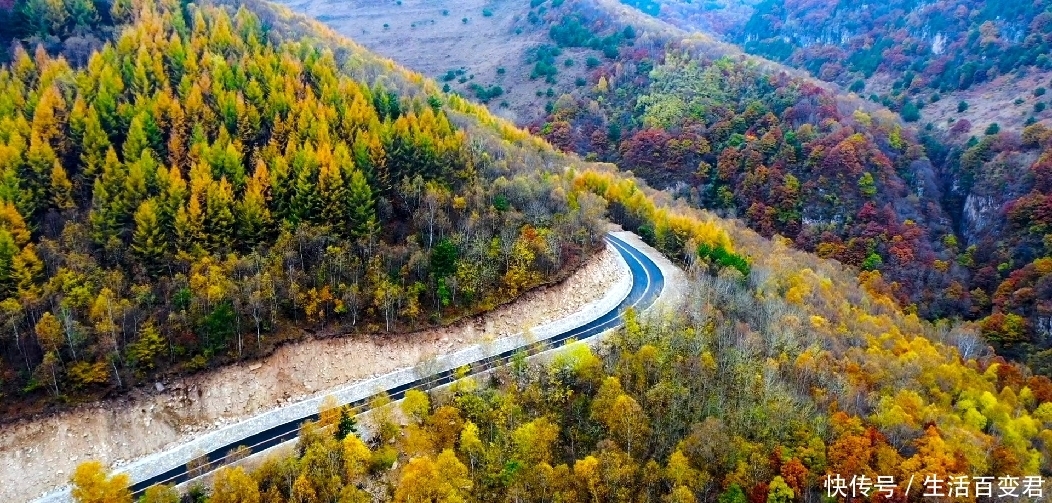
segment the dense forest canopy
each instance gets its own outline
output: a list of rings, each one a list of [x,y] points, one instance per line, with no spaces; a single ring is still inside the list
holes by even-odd
[[[538,284],[558,279],[601,245],[604,202],[589,191],[575,189],[568,178],[528,168],[526,162],[453,125],[447,107],[477,114],[470,105],[435,94],[400,97],[393,86],[351,78],[342,70],[364,64],[306,39],[282,40],[245,8],[229,15],[224,10],[181,3],[147,2],[110,7],[120,35],[78,67],[39,44],[35,49],[16,46],[11,63],[0,68],[0,307],[3,326],[0,368],[5,413],[47,395],[64,401],[128,386],[157,373],[199,369],[230,359],[262,354],[279,342],[306,336],[306,329],[385,331],[413,329],[493,307]],[[74,8],[61,2],[54,9]]]

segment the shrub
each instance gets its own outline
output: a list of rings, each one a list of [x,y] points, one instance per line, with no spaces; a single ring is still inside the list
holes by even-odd
[[[962,100],[958,103],[957,110],[958,113],[962,113],[968,110],[969,106],[967,102]]]
[[[477,98],[484,103],[486,103],[492,99],[501,96],[503,93],[503,89],[499,86],[494,86],[486,88],[475,83],[472,83],[471,88]]]
[[[903,106],[901,111],[901,115],[904,121],[909,122],[916,122],[920,117],[919,109],[916,104],[908,100]]]
[[[1000,132],[1000,128],[998,123],[992,123],[986,128],[985,133],[987,135],[995,135],[999,133]]]

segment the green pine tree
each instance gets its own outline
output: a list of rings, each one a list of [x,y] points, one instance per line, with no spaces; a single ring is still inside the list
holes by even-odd
[[[114,239],[119,240],[123,229],[123,225],[128,211],[124,197],[127,175],[124,168],[118,160],[115,152],[111,147],[108,151],[101,175],[94,181],[92,208],[89,214],[89,220],[93,241],[102,246],[109,246]]]
[[[0,229],[0,295],[6,296],[10,294],[14,285],[12,275],[14,258],[19,252],[18,248],[10,232],[5,229]]]
[[[18,177],[21,183],[19,198],[16,202],[21,213],[30,219],[46,206],[47,194],[50,183],[50,174],[54,165],[58,158],[51,145],[40,136],[34,132],[31,136],[30,144],[26,160]]]
[[[350,183],[347,200],[349,220],[351,227],[351,238],[370,240],[378,233],[378,225],[371,188],[361,170],[353,170],[350,177]]]
[[[353,411],[350,406],[346,405],[340,408],[340,414],[335,435],[337,439],[341,441],[349,435],[356,433],[357,429],[357,426]]]
[[[290,207],[290,221],[294,224],[317,221],[320,214],[321,203],[318,192],[318,167],[314,151],[306,144],[295,156],[292,170],[295,176],[293,192]]]
[[[342,157],[338,152],[336,158],[332,161],[323,163],[320,170],[317,188],[321,206],[320,217],[320,223],[331,226],[335,229],[344,229],[348,218],[347,193],[340,164],[351,163],[349,155],[344,148]]]
[[[78,185],[78,192],[85,191],[93,185],[94,179],[101,171],[105,162],[107,151],[112,147],[108,137],[103,129],[98,114],[93,107],[88,107],[83,120],[83,133],[80,146],[81,176]]]
[[[128,131],[122,150],[123,159],[127,162],[131,162],[140,158],[143,151],[149,148],[148,142],[141,118],[140,116],[136,116],[131,121]]]

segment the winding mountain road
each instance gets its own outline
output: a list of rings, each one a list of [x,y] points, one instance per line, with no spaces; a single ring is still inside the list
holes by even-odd
[[[664,289],[665,283],[664,275],[658,265],[642,251],[626,240],[607,234],[606,240],[626,262],[631,274],[631,289],[616,307],[542,340],[528,342],[470,362],[468,375],[477,375],[508,363],[518,354],[523,353],[530,356],[562,346],[568,342],[590,338],[622,324],[624,311],[630,308],[643,310],[653,305]],[[257,453],[296,438],[303,421],[318,419],[318,414],[304,412],[252,434],[243,431],[239,438],[229,438],[222,441],[220,446],[195,457],[195,468],[188,470],[188,463],[180,462],[173,467],[173,462],[165,463],[163,454],[147,468],[141,465],[138,469],[128,470],[133,480],[132,491],[134,497],[139,498],[149,486],[160,484],[178,485],[205,474],[227,463],[228,452],[240,446],[248,447],[252,453]],[[359,412],[367,410],[373,398],[385,392],[392,400],[402,399],[409,389],[426,390],[454,382],[457,370],[464,364],[457,364],[415,379],[409,378],[400,383],[391,383],[387,388],[378,388],[370,395],[350,402]],[[70,500],[67,488],[37,500],[46,502]]]

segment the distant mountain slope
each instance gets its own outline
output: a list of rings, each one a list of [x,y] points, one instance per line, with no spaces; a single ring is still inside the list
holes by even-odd
[[[817,77],[891,107],[909,121],[932,124],[935,129],[950,130],[958,120],[967,119],[969,127],[958,125],[956,129],[978,135],[991,123],[1017,130],[1035,121],[1052,119],[1047,99],[1033,92],[1052,86],[1052,60],[1048,54],[1052,43],[1052,5],[1048,1],[970,0],[959,2],[929,2],[910,0],[868,3],[767,0],[756,2],[698,2],[666,0],[655,15],[687,30],[701,30],[742,46],[748,52],[804,69]],[[717,12],[731,20],[746,18],[747,22],[711,22]],[[969,108],[957,110],[962,101]]]
[[[872,74],[850,77],[862,67],[840,68],[823,75],[823,67],[808,68],[819,76],[833,79],[897,110],[905,120],[920,123],[918,140],[932,164],[927,173],[935,191],[915,194],[954,227],[933,249],[943,246],[947,253],[932,261],[923,281],[911,282],[890,276],[897,288],[934,294],[943,308],[929,309],[921,301],[921,314],[983,320],[985,336],[1006,354],[1029,362],[1042,373],[1052,374],[1052,291],[1045,286],[1044,260],[1052,255],[1042,186],[1048,155],[1048,85],[1052,85],[1042,52],[1050,37],[1043,35],[1044,20],[1052,17],[1041,2],[1026,5],[995,1],[962,4],[969,17],[946,20],[946,3],[926,4],[890,23],[895,8],[912,3],[892,2],[861,11],[862,5],[846,4],[827,8],[830,4],[768,1],[750,6],[721,2],[732,11],[754,11],[749,26],[757,32],[744,44],[751,52],[789,42],[802,44],[782,59],[805,68],[819,56],[827,58],[824,68],[863,63],[859,58],[865,46],[876,63]],[[693,25],[682,15],[701,6],[674,0],[662,3],[657,17],[688,29]],[[701,54],[734,54],[702,34],[697,50]],[[856,35],[884,41],[881,56],[874,56],[876,49],[857,42]],[[984,66],[982,77],[965,78],[960,72],[970,64]],[[904,57],[901,49],[908,41],[917,51],[907,51],[908,67],[895,67]],[[849,109],[844,103],[859,103],[833,91],[842,113]],[[744,26],[726,28],[725,38],[743,37]],[[881,255],[886,264],[876,267],[887,273],[888,255]],[[1033,28],[1020,38],[1020,25]],[[777,197],[765,196],[759,201],[766,205]],[[622,13],[614,16],[624,21],[634,16]],[[937,25],[947,33],[940,35],[931,30]],[[883,21],[871,19],[873,15],[887,16]],[[642,90],[631,90],[630,96],[640,96]],[[916,41],[927,37],[928,48]],[[820,242],[814,250],[829,249]],[[753,223],[755,212],[745,217]],[[899,26],[886,33],[885,26]],[[847,38],[829,36],[834,32]]]
[[[538,95],[544,95],[550,89],[560,94],[574,87],[574,80],[587,74],[585,60],[596,51],[576,50],[557,55],[537,54],[537,47],[547,41],[546,27],[537,24],[528,1],[448,0],[392,0],[380,2],[363,0],[340,1],[328,0],[291,0],[282,2],[293,9],[316,18],[374,51],[439,81],[445,88],[489,105],[493,113],[523,123],[535,120],[543,113],[543,107],[537,107]],[[558,74],[557,79],[534,74],[532,70],[537,60],[546,60]]]
[[[661,19],[689,31],[700,31],[721,36],[728,33],[736,33],[749,21],[754,11],[754,6],[762,1],[760,0],[620,0],[623,4],[632,6],[647,14]]]
[[[963,306],[941,294],[956,281],[966,281],[963,268],[954,265],[950,222],[941,209],[934,170],[917,138],[888,113],[834,93],[775,64],[738,52],[734,47],[702,36],[687,36],[679,30],[609,1],[567,1],[544,14],[553,43],[561,47],[589,44],[623,32],[626,26],[634,26],[635,37],[621,45],[616,58],[604,60],[592,70],[588,84],[548,101],[549,116],[534,128],[557,147],[616,164],[707,209],[742,219],[764,235],[782,234],[803,248],[882,275],[893,287],[900,302],[932,317],[955,315]]]

